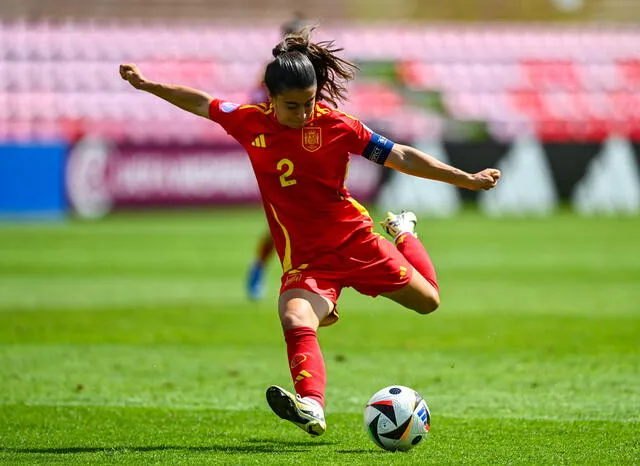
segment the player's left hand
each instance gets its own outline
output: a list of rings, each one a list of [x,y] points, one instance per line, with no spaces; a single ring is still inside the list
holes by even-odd
[[[135,64],[123,64],[119,66],[119,71],[121,78],[129,82],[134,88],[139,89],[143,89],[147,81],[143,75]]]
[[[480,190],[488,190],[494,188],[501,176],[501,172],[499,170],[492,168],[488,168],[472,175],[471,176],[470,184],[467,188],[475,191]]]

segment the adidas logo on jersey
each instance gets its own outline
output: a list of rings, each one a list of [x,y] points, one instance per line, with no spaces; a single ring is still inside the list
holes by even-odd
[[[264,134],[260,134],[259,136],[255,138],[255,139],[251,144],[252,146],[262,148],[266,148],[266,145],[265,138]]]

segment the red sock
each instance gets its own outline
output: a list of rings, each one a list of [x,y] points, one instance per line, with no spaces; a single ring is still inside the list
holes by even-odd
[[[297,327],[285,331],[285,338],[290,369],[296,393],[303,397],[309,397],[320,403],[324,407],[324,396],[326,381],[326,373],[324,361],[318,341],[316,331],[309,327]]]
[[[396,240],[396,247],[422,276],[439,292],[439,287],[434,266],[426,250],[417,237],[410,233],[400,234]]]

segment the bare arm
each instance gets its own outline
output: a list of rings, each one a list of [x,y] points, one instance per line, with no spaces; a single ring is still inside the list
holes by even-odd
[[[478,190],[482,189],[487,190],[496,186],[497,182],[501,175],[499,170],[491,168],[472,174],[463,171],[439,161],[433,157],[410,146],[395,143],[385,163],[385,166],[410,175],[448,183],[463,188],[474,190]]]
[[[209,119],[209,106],[213,98],[206,92],[184,86],[172,85],[154,82],[146,79],[135,64],[124,64],[120,66],[119,71],[122,78],[130,83],[133,87],[153,94],[184,110]]]

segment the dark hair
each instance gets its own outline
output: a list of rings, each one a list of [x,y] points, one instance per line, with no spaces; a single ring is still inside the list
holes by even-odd
[[[346,90],[345,83],[354,78],[355,72],[358,68],[355,64],[338,57],[334,54],[344,49],[335,47],[333,41],[325,41],[316,43],[310,42],[310,36],[315,27],[305,27],[301,32],[289,34],[272,50],[274,58],[266,67],[264,80],[265,84],[271,95],[277,95],[287,90],[301,90],[317,85],[316,98],[337,106],[337,101],[346,101]]]

